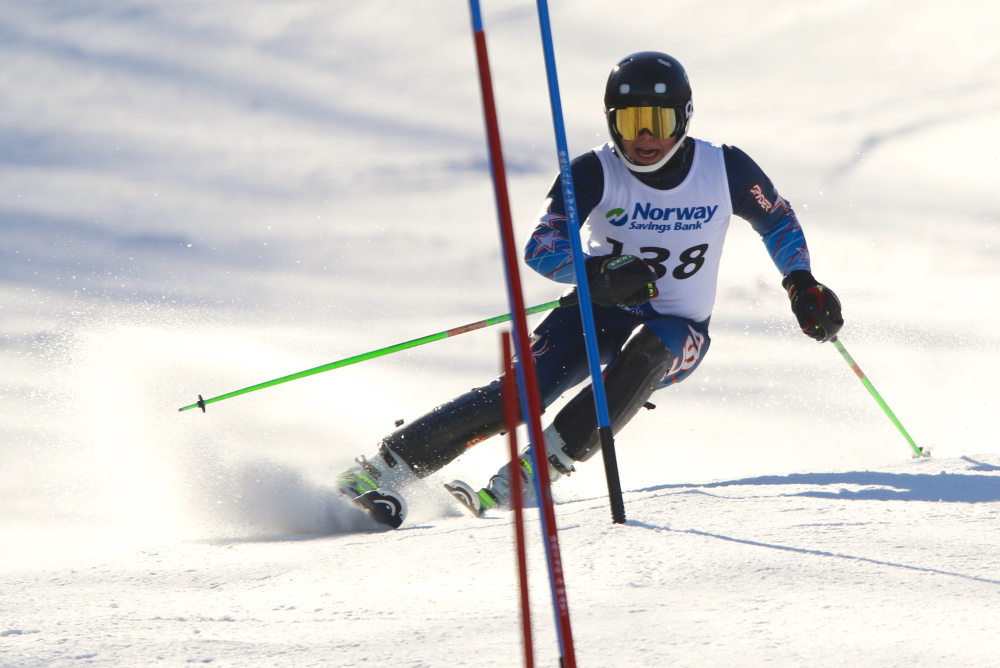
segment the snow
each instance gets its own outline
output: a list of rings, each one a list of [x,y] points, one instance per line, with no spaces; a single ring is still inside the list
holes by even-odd
[[[953,665],[982,666],[995,664],[998,574],[996,566],[1000,455],[898,462],[869,472],[858,469],[655,486],[626,493],[628,524],[613,526],[604,498],[583,499],[559,504],[558,515],[575,646],[580,665]],[[520,660],[517,591],[510,519],[499,514],[484,520],[436,515],[390,533],[355,533],[170,542],[142,549],[7,560],[4,570],[4,665],[69,665],[73,658],[91,658],[94,664],[143,665],[152,664],[398,666],[515,666]],[[531,598],[538,665],[556,666],[556,649],[536,512],[528,512]]]
[[[224,0],[211,3],[94,2],[78,7],[47,0],[4,4],[0,26],[0,77],[8,94],[0,113],[0,666],[149,665],[515,666],[521,662],[513,530],[505,512],[478,521],[461,514],[439,484],[455,476],[479,485],[503,462],[505,442],[483,443],[408,495],[410,518],[398,532],[381,532],[329,493],[336,474],[403,420],[495,376],[499,326],[214,404],[207,411],[176,412],[195,400],[507,312],[468,13],[465,4]],[[998,666],[1000,451],[995,415],[1000,370],[999,257],[1000,87],[995,8],[983,0],[954,3],[634,2],[626,14],[593,0],[550,7],[570,149],[580,153],[605,140],[600,94],[610,64],[632,50],[665,49],[686,64],[695,90],[694,136],[743,148],[761,164],[799,213],[810,243],[815,274],[842,297],[847,322],[840,338],[929,458],[918,459],[836,351],[798,334],[774,269],[754,233],[734,219],[725,254],[708,358],[693,378],[658,395],[616,440],[629,523],[612,525],[599,458],[554,488],[578,665]],[[534,3],[512,0],[483,8],[518,236],[522,238],[557,168]],[[530,582],[537,665],[557,666],[558,656],[537,514],[528,512]],[[525,272],[525,299],[535,305],[559,295],[551,283]]]

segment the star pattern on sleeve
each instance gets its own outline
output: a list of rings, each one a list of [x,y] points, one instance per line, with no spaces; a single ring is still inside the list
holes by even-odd
[[[536,271],[548,277],[561,282],[572,282],[572,247],[562,228],[567,219],[562,215],[551,211],[551,201],[544,208],[525,250],[525,261]]]

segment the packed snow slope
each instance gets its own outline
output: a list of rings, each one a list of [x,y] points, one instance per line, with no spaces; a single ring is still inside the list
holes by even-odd
[[[661,485],[627,492],[628,524],[612,526],[605,498],[574,500],[557,506],[577,666],[996,666],[1000,591],[997,522],[1000,518],[1000,455],[978,457],[907,461],[867,471],[857,469]],[[510,518],[499,515],[482,520],[437,515],[386,533],[357,533],[263,539],[169,542],[145,549],[112,551],[95,544],[93,553],[7,560],[0,580],[3,596],[0,666],[150,665],[297,666],[487,666],[501,668],[523,665]],[[536,512],[527,521],[536,665],[555,667],[558,658]]]
[[[410,494],[411,517],[399,532],[376,532],[329,492],[337,474],[394,427],[498,373],[498,328],[473,333],[178,414],[181,405],[508,311],[467,4],[459,2],[92,2],[82,6],[43,0],[0,6],[0,239],[0,665],[254,665],[513,666],[520,662],[511,519],[501,512],[479,522],[458,513],[438,483],[456,476],[481,485],[504,460],[505,442],[484,442]],[[929,459],[911,460],[909,446],[834,349],[799,334],[762,243],[744,222],[734,218],[723,261],[710,353],[694,378],[659,395],[616,440],[629,523],[611,525],[598,458],[554,489],[580,666],[747,665],[998,666],[1000,457],[995,407],[1000,399],[1000,316],[992,298],[1000,289],[1000,48],[994,34],[998,10],[989,2],[633,2],[625,12],[594,0],[550,6],[570,150],[579,154],[607,140],[601,101],[607,71],[623,54],[662,49],[686,63],[695,94],[694,136],[741,147],[757,160],[796,209],[810,244],[814,271],[845,303],[842,340]],[[483,7],[518,238],[524,237],[557,168],[535,4],[514,0]],[[532,595],[539,666],[558,662],[536,518],[529,514]],[[554,300],[560,288],[525,272],[528,303]]]

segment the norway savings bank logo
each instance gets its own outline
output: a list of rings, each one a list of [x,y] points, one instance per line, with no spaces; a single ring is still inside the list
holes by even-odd
[[[606,214],[606,218],[611,225],[618,227],[625,225],[628,221],[628,217],[625,210],[621,208],[617,208],[612,210],[611,210]]]
[[[701,229],[703,225],[711,221],[719,206],[668,207],[662,208],[653,207],[651,203],[636,203],[631,216],[622,208],[616,208],[609,211],[605,214],[608,223],[617,227],[623,227],[628,223],[628,229],[649,230],[661,233],[671,230],[690,230]]]

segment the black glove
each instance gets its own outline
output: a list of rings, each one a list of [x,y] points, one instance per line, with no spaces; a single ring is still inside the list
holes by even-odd
[[[633,255],[605,255],[588,258],[585,262],[591,301],[602,306],[632,306],[644,304],[657,295],[657,289],[655,285],[657,278],[655,271],[640,258]]]
[[[782,285],[786,290],[791,303],[791,309],[804,333],[821,343],[833,339],[844,323],[839,300],[832,290],[818,283],[808,270],[795,270],[783,279]]]

